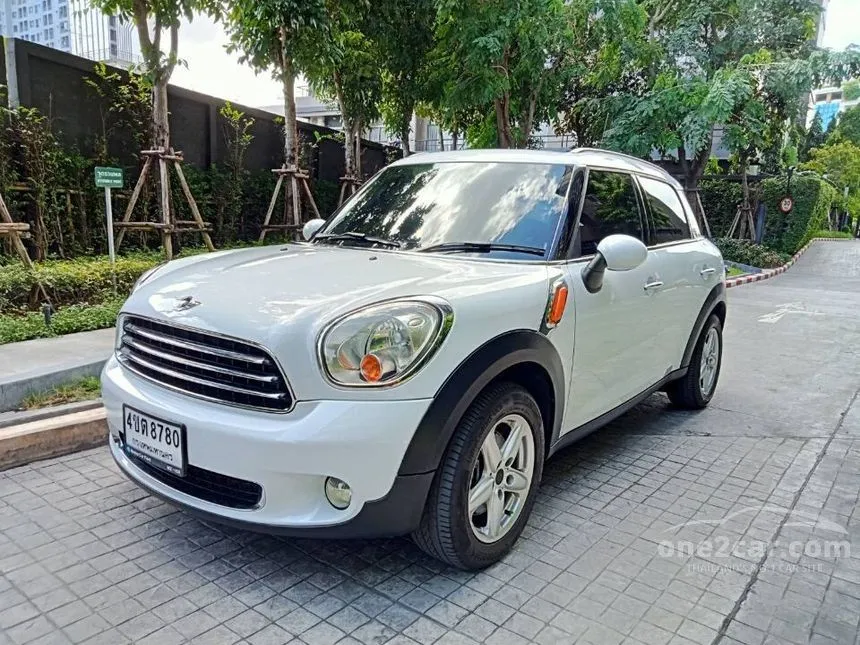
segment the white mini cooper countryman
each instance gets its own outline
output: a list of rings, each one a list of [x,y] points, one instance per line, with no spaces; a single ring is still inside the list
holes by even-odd
[[[112,454],[122,471],[141,487],[204,518],[253,530],[311,537],[367,537],[411,534],[419,547],[454,566],[471,569],[490,565],[508,551],[528,521],[547,457],[662,389],[676,406],[700,409],[711,400],[719,375],[726,306],[723,262],[717,248],[702,236],[680,186],[657,166],[615,153],[585,149],[569,152],[488,150],[414,155],[383,169],[328,221],[313,220],[304,227],[306,242],[213,253],[170,262],[142,276],[121,312],[115,350],[102,375]]]

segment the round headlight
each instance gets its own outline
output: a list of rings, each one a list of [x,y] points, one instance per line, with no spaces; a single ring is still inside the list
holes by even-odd
[[[452,321],[450,305],[414,300],[387,303],[370,307],[351,313],[336,321],[324,331],[320,341],[320,360],[326,376],[336,384],[348,386],[379,386],[401,381],[415,371],[435,350],[450,327]]]

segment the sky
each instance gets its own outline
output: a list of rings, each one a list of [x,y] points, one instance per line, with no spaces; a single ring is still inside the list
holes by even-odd
[[[267,71],[257,75],[247,65],[240,63],[238,54],[228,54],[225,50],[227,38],[222,27],[205,17],[197,17],[192,23],[183,24],[180,33],[180,58],[186,61],[187,67],[176,68],[172,81],[178,85],[207,94],[227,99],[246,106],[257,107],[282,104],[283,100],[278,83],[272,80]],[[853,43],[860,45],[860,0],[830,0],[825,22],[823,47],[842,49]]]

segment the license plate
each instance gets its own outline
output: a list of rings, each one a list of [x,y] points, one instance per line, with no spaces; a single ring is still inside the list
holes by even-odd
[[[150,465],[178,476],[185,476],[186,458],[185,429],[183,425],[169,422],[141,412],[124,404],[123,410],[125,442],[126,450],[129,454],[142,460]]]

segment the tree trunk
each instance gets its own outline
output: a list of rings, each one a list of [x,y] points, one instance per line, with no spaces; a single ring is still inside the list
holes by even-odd
[[[157,81],[152,90],[153,102],[153,132],[152,132],[154,147],[168,150],[170,145],[169,114],[167,88],[169,77],[165,75],[159,75]]]
[[[362,131],[363,127],[360,121],[355,128],[354,142],[355,148],[355,159],[354,163],[355,167],[355,175],[357,178],[361,177],[361,151],[362,153],[361,139]]]
[[[452,131],[452,150],[456,150],[458,149],[458,145],[459,133],[458,129],[455,127]]]
[[[298,159],[298,141],[294,84],[295,86],[295,74],[293,62],[291,57],[284,55],[282,59],[282,74],[281,78],[283,91],[285,120],[284,125],[284,157],[287,166],[297,165]]]
[[[344,136],[344,150],[345,170],[344,175],[348,177],[355,176],[355,142],[354,128],[351,120],[344,118],[343,122]]]
[[[498,148],[509,148],[513,147],[513,139],[511,135],[509,112],[507,104],[507,97],[506,95],[494,101],[495,108],[497,131]]]
[[[445,149],[444,134],[444,129],[440,122],[439,126],[439,133],[440,151],[444,151]]]
[[[401,140],[401,148],[403,152],[403,156],[406,157],[411,154],[410,141],[412,112],[414,111],[414,104],[410,104],[405,107],[401,115],[400,131],[398,134]]]
[[[710,229],[707,221],[707,217],[702,208],[698,193],[699,183],[710,156],[712,141],[712,133],[702,150],[691,160],[687,160],[686,151],[683,145],[678,147],[678,158],[683,174],[683,187],[686,195],[704,233],[710,237]]]

